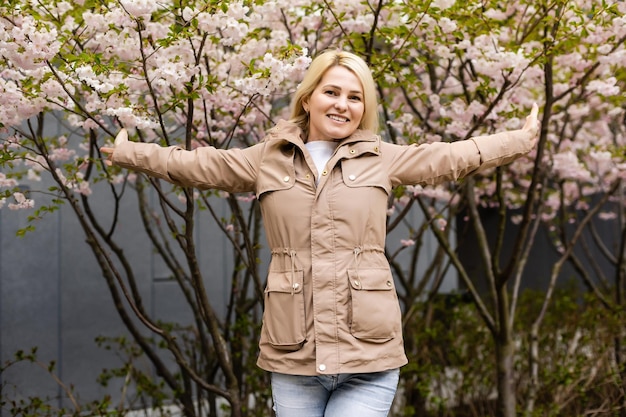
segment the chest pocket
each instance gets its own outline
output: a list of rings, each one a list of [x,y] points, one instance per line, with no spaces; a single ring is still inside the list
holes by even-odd
[[[272,175],[264,175],[261,173],[257,182],[256,195],[257,199],[261,199],[263,195],[275,191],[286,190],[292,188],[295,184],[295,173],[290,173],[286,171],[282,173],[275,173]],[[279,175],[283,174],[282,177]]]
[[[368,187],[376,187],[382,189],[386,194],[390,193],[392,188],[390,179],[386,172],[383,168],[380,156],[374,155],[369,156],[363,156],[351,159],[345,159],[341,161],[342,169],[342,175],[344,184],[349,188]]]

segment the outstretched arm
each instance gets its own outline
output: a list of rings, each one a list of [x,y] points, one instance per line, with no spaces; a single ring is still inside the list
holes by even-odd
[[[401,184],[437,184],[444,181],[455,180],[479,171],[507,164],[531,151],[536,145],[539,131],[538,108],[536,102],[521,129],[474,137],[469,139],[450,143],[442,142],[435,142],[427,144],[404,146],[384,144],[385,152],[383,156],[389,159],[389,168],[390,178],[393,186]]]
[[[480,155],[480,165],[479,170],[482,170],[507,164],[524,155],[531,151],[536,146],[540,129],[540,124],[538,120],[538,105],[534,103],[525,123],[521,129],[517,130],[501,132],[496,134],[476,137],[470,139],[477,145]]]
[[[209,146],[201,147],[188,151],[176,146],[163,147],[153,143],[139,143],[129,141],[127,131],[123,128],[116,137],[113,148],[105,146],[100,148],[101,152],[106,155],[105,163],[130,169],[183,186],[190,186],[202,189],[218,189],[230,192],[241,192],[254,191],[258,173],[263,144],[258,144],[248,148],[223,150]]]

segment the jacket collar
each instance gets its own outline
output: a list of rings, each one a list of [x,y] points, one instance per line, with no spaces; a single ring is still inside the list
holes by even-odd
[[[367,150],[371,153],[379,154],[379,143],[380,139],[378,136],[367,130],[358,129],[350,136],[341,140],[337,148],[340,149],[348,144],[350,149],[358,150],[358,155]],[[299,126],[286,120],[280,120],[274,127],[269,130],[265,140],[280,140],[288,142],[303,150],[304,142],[302,139],[302,131]],[[356,156],[355,152],[351,152],[352,156]]]

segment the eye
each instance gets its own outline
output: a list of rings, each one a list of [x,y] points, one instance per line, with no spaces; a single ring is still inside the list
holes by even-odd
[[[326,90],[325,89],[324,94],[325,94],[333,96],[336,96],[337,94],[338,93],[334,90],[330,89]]]
[[[353,101],[358,101],[358,102],[362,101],[361,97],[357,95],[351,95],[353,96],[349,96],[349,99]]]

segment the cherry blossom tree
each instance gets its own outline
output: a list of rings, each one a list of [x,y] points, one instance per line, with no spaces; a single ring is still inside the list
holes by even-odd
[[[438,230],[442,215],[421,201],[421,206],[473,298],[495,341],[498,379],[499,415],[515,416],[514,335],[513,329],[520,284],[540,226],[552,228],[563,209],[579,207],[596,194],[614,198],[623,178],[624,135],[623,74],[619,68],[624,52],[623,5],[606,3],[516,2],[505,6],[483,3],[475,8],[449,6],[438,19],[435,13],[424,14],[412,29],[420,34],[402,39],[402,48],[388,50],[394,61],[385,70],[398,75],[390,83],[391,91],[402,90],[402,95],[382,94],[391,100],[386,110],[395,111],[388,124],[402,133],[398,140],[459,140],[474,134],[516,127],[519,108],[526,108],[533,99],[543,103],[543,126],[540,143],[535,154],[493,174],[473,177],[457,188],[448,188],[448,195],[442,195],[442,188],[431,190],[416,189],[408,190],[418,200],[424,197],[440,201],[458,213],[464,210],[477,238],[487,293],[480,294],[464,266],[455,257],[455,250],[448,237]],[[494,236],[489,236],[481,219],[481,208],[497,210],[501,222]],[[511,255],[503,254],[504,237],[512,231],[505,225],[510,212],[518,225]],[[623,270],[623,257],[615,256],[616,267]],[[567,236],[561,245],[567,247],[577,240]],[[549,306],[551,294],[548,290],[544,305]],[[480,18],[472,19],[471,14],[480,11]],[[555,263],[556,273],[563,261]],[[536,327],[541,323],[541,315],[537,318]],[[531,369],[537,364],[532,357]]]
[[[560,225],[587,227],[590,220],[564,213],[592,207],[590,198],[613,202],[622,217],[625,145],[625,2],[574,0],[457,2],[453,0],[413,1],[224,1],[154,2],[146,0],[87,0],[74,2],[43,0],[0,4],[0,102],[0,208],[32,211],[32,224],[22,232],[33,231],[36,223],[65,203],[80,222],[123,322],[188,416],[201,414],[196,401],[220,396],[228,401],[233,416],[244,415],[249,398],[267,402],[267,396],[244,373],[254,360],[263,278],[258,264],[262,243],[258,208],[254,197],[179,188],[104,164],[98,150],[124,126],[134,139],[190,148],[248,146],[262,140],[265,130],[289,114],[288,103],[313,55],[327,48],[344,48],[362,55],[371,66],[378,87],[384,139],[397,143],[422,143],[463,140],[476,135],[520,128],[533,102],[541,104],[542,130],[537,150],[510,165],[463,180],[434,187],[400,187],[389,201],[389,232],[400,229],[413,209],[423,213],[423,223],[409,225],[401,242],[391,242],[387,252],[400,284],[409,350],[411,326],[422,316],[412,308],[418,299],[433,296],[447,270],[455,270],[493,340],[498,416],[513,417],[522,399],[517,397],[515,322],[521,284],[538,231]],[[126,258],[119,237],[124,205],[132,191],[149,242],[170,270],[194,313],[190,327],[157,321],[144,306],[131,259]],[[226,316],[221,318],[207,297],[207,272],[200,269],[194,231],[198,216],[211,217],[232,244],[233,258],[231,298]],[[483,269],[479,277],[472,277],[458,256],[456,238],[466,226],[473,230]],[[622,306],[624,282],[624,232],[620,249],[610,256],[615,265],[615,306]],[[573,247],[579,238],[561,233],[558,248],[564,259],[556,262],[549,288],[555,286],[561,261],[575,262]],[[102,216],[92,204],[93,194],[108,195],[113,211]],[[420,253],[427,231],[440,243],[431,260]],[[173,370],[150,341],[157,337],[175,359]],[[26,193],[19,187],[46,179],[55,184],[48,189]],[[483,218],[486,210],[497,212],[498,228],[487,231]],[[67,134],[53,137],[43,133],[50,123],[62,125]],[[403,384],[410,390],[419,374],[403,373]],[[216,206],[226,203],[230,217],[220,219]],[[504,254],[503,241],[512,234],[513,250]],[[542,383],[529,374],[531,394]],[[536,369],[540,360],[533,355],[529,369]],[[200,346],[201,359],[194,357],[192,346]],[[534,329],[539,332],[543,315],[538,315]],[[544,306],[549,309],[551,292],[547,290]],[[532,414],[534,396],[524,406]],[[39,205],[37,195],[53,196]],[[619,340],[615,357],[624,357]],[[600,206],[589,214],[602,218]],[[427,264],[419,277],[417,263]]]

